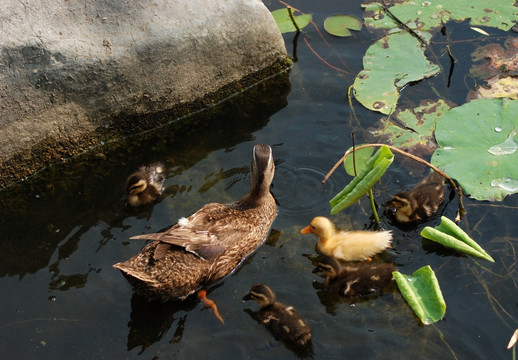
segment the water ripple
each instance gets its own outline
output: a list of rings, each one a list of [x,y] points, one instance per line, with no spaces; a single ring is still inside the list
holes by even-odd
[[[279,215],[286,215],[290,216],[297,215],[322,215],[329,214],[330,209],[329,200],[338,192],[336,184],[332,177],[328,181],[324,186],[321,182],[326,173],[319,169],[293,164],[283,163],[276,171],[273,192],[279,204]]]

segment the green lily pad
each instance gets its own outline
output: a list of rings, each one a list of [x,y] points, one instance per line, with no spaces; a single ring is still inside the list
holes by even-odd
[[[274,18],[281,33],[287,33],[297,31],[296,27],[294,25],[292,20],[289,15],[288,8],[285,8],[272,11],[272,14]],[[293,16],[296,22],[300,29],[301,29],[308,25],[312,18],[312,14],[307,14],[303,15]]]
[[[462,252],[493,262],[494,260],[486,251],[467,234],[451,220],[443,216],[441,218],[441,224],[433,228],[426,226],[421,232],[421,236],[456,250]]]
[[[360,31],[362,26],[362,22],[357,18],[350,15],[341,14],[339,15],[335,15],[328,17],[324,20],[324,27],[327,32],[332,35],[342,37],[346,37],[351,36],[350,30]]]
[[[414,1],[407,0],[390,7],[389,8],[390,12],[399,20],[412,29],[417,30],[428,30],[439,27],[450,20],[459,21],[470,19],[470,26],[482,26],[498,28],[507,31],[514,25],[514,22],[518,16],[518,8],[514,6],[515,0],[436,0]],[[400,26],[384,11],[381,3],[370,3],[362,5],[367,11],[373,12],[366,15],[365,20],[365,25],[375,28],[395,28]]]
[[[394,156],[388,147],[382,146],[369,160],[355,178],[338,194],[334,198],[330,200],[331,210],[331,214],[335,214],[354,203],[367,193],[382,176],[393,161]]]
[[[502,201],[508,194],[518,193],[518,145],[516,135],[518,127],[518,100],[504,99],[482,99],[473,101],[452,109],[439,119],[436,126],[435,136],[439,147],[432,156],[431,162],[457,181],[461,186],[465,194],[479,200],[493,200]]]
[[[379,142],[390,144],[396,147],[422,157],[432,154],[437,146],[434,135],[436,123],[439,118],[451,108],[444,100],[439,100],[435,102],[431,102],[413,109],[409,109],[402,111],[398,111],[389,118],[386,117],[380,120],[378,127],[369,129],[370,134]]]
[[[402,274],[398,271],[392,272],[401,293],[409,305],[422,322],[423,324],[428,325],[433,323],[443,318],[446,310],[446,305],[437,279],[434,272],[428,264],[414,272],[411,276]]]
[[[384,37],[369,47],[363,59],[364,68],[356,77],[354,83],[355,97],[366,108],[388,115],[394,112],[399,96],[399,92],[406,84],[436,75],[440,71],[440,67],[428,61],[424,54],[424,50],[417,38],[406,32],[398,32]]]
[[[373,146],[354,151],[354,155],[352,153],[345,158],[344,163],[344,167],[347,173],[351,176],[356,176],[356,174],[360,173],[371,157],[374,150]],[[356,162],[356,173],[355,175],[353,160]],[[351,151],[352,149],[351,147],[347,152]]]

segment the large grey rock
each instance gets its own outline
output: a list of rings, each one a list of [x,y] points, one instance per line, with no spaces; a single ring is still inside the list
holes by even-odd
[[[288,66],[288,60],[283,40],[270,13],[260,0],[178,0],[132,1],[128,0],[32,1],[3,0],[0,6],[0,188],[25,177],[53,162],[75,155],[104,142],[160,125],[165,120],[140,116],[169,109],[176,118],[207,106]]]

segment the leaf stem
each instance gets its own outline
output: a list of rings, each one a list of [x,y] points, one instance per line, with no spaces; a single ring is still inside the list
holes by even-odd
[[[458,210],[457,215],[455,219],[456,222],[460,221],[461,217],[465,214],[465,210],[463,206],[462,199],[462,188],[456,184],[454,180],[438,168],[425,160],[418,157],[393,146],[385,144],[378,144],[365,144],[348,150],[337,162],[333,167],[326,175],[322,181],[322,184],[325,184],[326,182],[339,165],[345,160],[345,158],[353,152],[364,148],[373,147],[378,147],[387,146],[391,150],[425,165],[429,167],[438,173],[449,181],[453,188],[457,191],[458,197]]]
[[[296,29],[296,30],[298,34],[301,30],[296,21],[293,14],[293,9],[291,7],[287,7],[288,14],[291,20]]]
[[[374,198],[372,190],[372,186],[369,190],[369,195],[370,203],[374,217],[378,225],[380,222],[380,221],[375,205]]]

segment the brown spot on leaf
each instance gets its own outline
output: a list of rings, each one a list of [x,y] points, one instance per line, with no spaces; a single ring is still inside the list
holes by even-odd
[[[374,110],[375,109],[378,110],[378,109],[382,109],[385,105],[385,102],[381,101],[377,101],[375,102],[374,102],[372,106]]]

